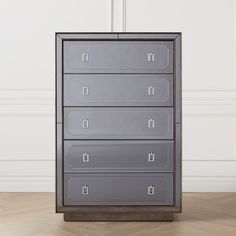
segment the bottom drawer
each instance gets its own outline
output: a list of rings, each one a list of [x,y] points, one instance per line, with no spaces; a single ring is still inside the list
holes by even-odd
[[[145,174],[97,174],[86,173],[82,174],[64,174],[64,205],[135,205],[173,205],[173,174],[169,173]]]

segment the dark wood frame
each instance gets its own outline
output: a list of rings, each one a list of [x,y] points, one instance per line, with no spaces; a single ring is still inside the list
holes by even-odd
[[[77,220],[84,221],[93,220],[97,221],[106,220],[123,220],[127,221],[134,220],[149,220],[147,221],[158,220],[173,221],[173,213],[178,213],[182,211],[182,128],[182,85],[181,81],[182,75],[182,67],[181,40],[182,36],[180,32],[166,33],[141,33],[137,32],[131,33],[75,33],[71,32],[65,33],[59,32],[55,34],[55,54],[56,59],[55,68],[55,80],[56,93],[55,97],[56,103],[55,109],[56,137],[56,192],[56,213],[64,213],[64,221],[70,221]],[[115,205],[101,206],[64,206],[63,201],[63,135],[64,137],[63,130],[63,40],[148,40],[169,40],[174,42],[174,72],[175,82],[173,87],[174,89],[174,121],[175,125],[174,136],[175,146],[174,150],[175,154],[174,163],[174,202],[173,206],[155,206],[151,205],[147,206],[119,206]]]

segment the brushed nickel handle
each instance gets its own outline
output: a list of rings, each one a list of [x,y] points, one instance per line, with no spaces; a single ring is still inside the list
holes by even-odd
[[[83,162],[89,162],[89,154],[87,153],[83,153],[82,158]]]
[[[155,153],[152,153],[152,152],[148,154],[148,162],[155,162]]]
[[[148,62],[154,62],[155,60],[155,56],[154,52],[149,52],[148,55]]]
[[[84,62],[88,62],[89,60],[89,56],[88,52],[83,52],[82,54],[81,61]]]
[[[148,128],[154,128],[155,126],[155,120],[153,119],[149,119],[148,122]]]
[[[84,120],[83,118],[82,124],[83,128],[88,128],[89,126],[89,121],[86,117]]]
[[[155,93],[155,87],[151,86],[148,86],[148,95],[154,95]]]
[[[89,87],[86,85],[82,87],[82,94],[84,95],[88,95],[89,93]]]
[[[155,189],[154,185],[149,185],[148,188],[148,195],[154,195],[155,193]]]
[[[88,185],[83,185],[82,188],[82,194],[85,195],[89,194],[89,190]]]

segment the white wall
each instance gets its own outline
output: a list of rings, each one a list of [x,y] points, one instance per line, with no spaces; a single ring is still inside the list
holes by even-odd
[[[183,31],[183,36],[183,183],[184,191],[236,191],[236,58],[236,22],[235,18],[236,8],[233,0],[106,0],[42,0],[38,1],[26,0],[0,0],[0,26],[1,30],[0,49],[0,191],[54,191],[54,55],[54,31],[61,31],[153,31]]]

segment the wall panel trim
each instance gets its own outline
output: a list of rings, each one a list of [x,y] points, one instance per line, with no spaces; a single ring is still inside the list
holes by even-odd
[[[55,192],[55,181],[54,177],[0,177],[0,191],[3,192]],[[183,177],[183,192],[236,192],[236,177]]]
[[[111,0],[111,20],[111,32],[125,32],[126,30],[126,0]]]

